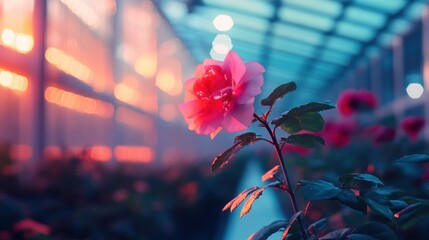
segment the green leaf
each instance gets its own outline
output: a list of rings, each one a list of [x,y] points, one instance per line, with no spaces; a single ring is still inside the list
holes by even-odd
[[[282,141],[289,144],[301,146],[307,148],[314,148],[319,145],[324,145],[325,143],[324,139],[318,136],[317,136],[310,134],[293,134],[295,135],[291,135],[286,138],[281,138]]]
[[[319,220],[310,225],[307,230],[312,235],[316,235],[318,231],[319,231],[327,227],[328,223],[328,218],[323,218]]]
[[[337,198],[342,204],[352,208],[365,214],[366,214],[367,206],[365,202],[360,198],[355,195],[351,190],[347,189],[341,189],[340,193],[337,196]]]
[[[332,183],[321,180],[308,181],[306,180],[302,180],[298,182],[298,187],[302,189],[303,193],[305,199],[309,201],[326,200],[335,198],[337,196],[341,189],[337,187],[335,187]]]
[[[314,132],[318,132],[322,130],[323,130],[324,124],[324,120],[320,113],[316,112],[304,112],[306,113],[301,113],[296,115],[290,116],[287,117],[281,125],[280,125],[283,130],[290,134],[292,134],[298,132],[302,130],[306,130]]]
[[[295,90],[296,90],[297,86],[296,86],[295,82],[288,82],[290,83],[283,84],[278,87],[266,98],[261,101],[261,104],[264,106],[270,106],[274,104],[275,102],[286,94]]]
[[[396,163],[420,163],[429,162],[429,155],[421,154],[414,154],[412,155],[408,155],[401,158],[396,161]]]
[[[219,169],[223,168],[239,150],[245,146],[253,143],[259,140],[259,138],[257,138],[255,133],[251,132],[247,133],[245,133],[235,137],[234,144],[233,146],[229,148],[225,151],[217,156],[212,162],[212,166],[211,167],[212,173],[216,173]]]
[[[301,115],[307,113],[318,113],[318,112],[331,109],[336,107],[331,103],[329,102],[322,103],[313,102],[293,108],[289,111],[286,113],[282,114],[282,116],[278,118],[273,120],[272,123],[278,126],[282,125],[288,118],[293,118],[294,116]]]
[[[241,149],[241,147],[240,143],[236,143],[225,151],[217,156],[212,162],[212,166],[211,167],[212,173],[214,173],[225,166],[225,165],[229,163],[229,161],[235,154],[237,152]]]
[[[399,211],[407,207],[408,205],[405,201],[399,200],[392,200],[390,201],[391,205],[391,207],[390,205],[391,210],[395,211]]]
[[[422,205],[423,204],[419,202],[417,203],[412,204],[398,212],[394,214],[394,217],[399,219],[400,218],[405,215],[412,214],[417,211],[417,209],[421,207]]]
[[[371,222],[366,224],[365,224],[356,228],[349,236],[350,239],[363,240],[371,240],[375,239],[380,240],[396,240],[397,238],[395,233],[387,226],[383,224],[376,222]]]
[[[367,198],[363,198],[364,200],[368,205],[371,210],[372,210],[377,214],[383,216],[388,219],[392,221],[393,221],[393,214],[389,207],[386,205],[381,204],[371,199]]]
[[[239,143],[243,145],[247,145],[255,142],[256,140],[257,142],[257,137],[256,133],[250,132],[248,132],[235,137],[234,142],[235,143]]]
[[[355,185],[364,182],[371,183],[371,185],[379,186],[383,186],[385,184],[382,182],[376,177],[370,174],[364,173],[358,174],[360,173],[350,173],[339,177],[338,179],[341,184],[342,187],[350,187],[352,188],[357,186]]]
[[[297,212],[291,216],[286,226],[285,227],[285,228],[282,235],[281,240],[285,240],[286,239],[290,229],[292,225],[297,219],[298,217],[302,215],[302,211],[298,211],[300,212]]]
[[[254,186],[252,187],[247,189],[243,191],[239,194],[236,197],[226,204],[222,210],[223,211],[230,209],[231,212],[236,209],[247,196],[258,189],[259,189],[258,187]]]
[[[319,240],[333,240],[346,239],[346,238],[350,233],[353,230],[350,228],[343,228],[331,232],[319,238]]]
[[[350,234],[347,238],[347,239],[354,240],[379,240],[376,238],[372,237],[368,235],[357,233],[353,233],[355,234]]]
[[[277,174],[280,168],[280,167],[281,166],[277,165],[275,166],[269,170],[263,175],[262,176],[262,182],[264,182],[270,180],[274,178],[278,178]]]
[[[266,226],[265,226],[256,232],[251,235],[247,240],[265,240],[270,236],[275,233],[288,224],[288,221],[284,220],[277,220],[279,221],[272,222],[270,225]]]

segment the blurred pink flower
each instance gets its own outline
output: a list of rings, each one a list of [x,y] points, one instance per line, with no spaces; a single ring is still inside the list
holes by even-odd
[[[237,53],[230,51],[227,55],[223,63],[218,61],[207,59],[200,65],[196,68],[195,77],[188,80],[185,85],[186,91],[185,98],[185,102],[178,106],[183,115],[187,123],[190,130],[194,130],[199,134],[210,134],[213,139],[219,131],[223,129],[229,132],[237,132],[247,129],[253,120],[254,106],[253,107],[255,96],[261,92],[261,87],[263,83],[263,78],[262,74],[265,70],[259,63],[252,61],[245,63]]]
[[[401,127],[403,130],[409,137],[412,141],[415,141],[417,139],[418,135],[423,128],[425,124],[425,119],[422,117],[417,117],[409,116],[411,117],[406,117],[401,123]]]
[[[342,92],[339,97],[337,103],[338,109],[341,114],[345,116],[350,116],[357,112],[365,110],[371,110],[377,107],[377,99],[375,95],[371,92],[366,90],[359,90],[347,89]]]
[[[141,180],[137,180],[135,181],[134,182],[133,187],[136,192],[141,193],[147,192],[149,189],[149,184],[148,184],[145,182]]]
[[[324,128],[321,133],[321,137],[323,137],[326,143],[326,145],[338,148],[344,147],[348,145],[351,141],[352,137],[352,134],[355,128],[356,128],[355,123],[351,122],[337,122],[327,121],[325,124]]]
[[[124,189],[118,189],[120,190],[116,190],[113,194],[113,199],[117,202],[121,202],[125,201],[128,197],[128,191]]]
[[[292,153],[297,154],[301,156],[309,156],[312,152],[314,150],[300,146],[288,144],[287,144],[282,148],[282,152],[285,153]]]
[[[396,136],[396,132],[395,128],[383,126],[383,125],[376,124],[366,129],[366,133],[372,140],[375,145],[377,145],[390,142],[394,140]]]
[[[33,233],[34,234],[40,234],[49,235],[51,231],[50,227],[49,226],[31,219],[27,218],[25,219],[23,219],[16,223],[15,223],[13,227],[14,231],[29,231]]]

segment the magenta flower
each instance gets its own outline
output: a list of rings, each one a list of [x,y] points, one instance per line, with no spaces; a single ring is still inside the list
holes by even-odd
[[[356,128],[356,124],[352,122],[339,122],[327,121],[325,124],[324,128],[321,133],[321,136],[325,139],[326,143],[326,145],[331,146],[337,148],[341,148],[346,146],[349,145],[352,139],[353,132],[354,132]]]
[[[395,139],[396,135],[396,132],[395,128],[391,127],[387,127],[379,124],[376,124],[366,129],[366,133],[371,139],[372,137],[373,144],[377,146],[378,145],[391,142]]]
[[[409,136],[412,141],[415,141],[417,138],[419,133],[423,128],[425,124],[425,119],[421,117],[417,117],[409,116],[411,117],[406,117],[401,123],[401,127],[405,133]]]
[[[366,90],[357,90],[347,89],[342,92],[339,97],[337,104],[339,112],[344,116],[348,116],[352,115],[357,112],[366,110],[370,110],[374,109],[377,105],[377,99],[375,95],[371,92]]]
[[[210,134],[213,139],[219,131],[223,129],[229,132],[237,132],[247,129],[253,120],[254,106],[254,102],[255,96],[261,92],[261,87],[263,83],[263,78],[262,74],[265,70],[259,63],[252,61],[245,63],[237,53],[230,51],[223,62],[207,59],[200,65],[196,68],[195,77],[188,80],[185,85],[186,91],[185,98],[185,102],[179,105],[179,109],[183,115],[188,125],[189,129],[195,131],[199,134]]]

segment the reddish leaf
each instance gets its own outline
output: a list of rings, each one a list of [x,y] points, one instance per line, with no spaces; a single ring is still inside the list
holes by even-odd
[[[277,165],[275,166],[266,172],[262,177],[262,182],[264,182],[268,180],[273,179],[278,171],[279,171],[280,167],[281,166]]]
[[[302,211],[300,211],[292,215],[288,222],[288,224],[286,225],[282,235],[281,240],[286,240],[287,236],[289,232],[289,230],[292,225],[302,213]]]
[[[258,187],[254,186],[252,187],[247,189],[243,191],[239,194],[236,197],[226,204],[222,210],[223,211],[230,209],[231,212],[237,208],[246,197],[254,191],[258,189]]]
[[[273,182],[267,185],[252,192],[252,194],[246,202],[243,207],[241,211],[240,216],[241,217],[248,213],[250,211],[254,201],[262,195],[263,191],[269,187],[277,186],[281,184],[281,182],[277,181],[275,182]]]

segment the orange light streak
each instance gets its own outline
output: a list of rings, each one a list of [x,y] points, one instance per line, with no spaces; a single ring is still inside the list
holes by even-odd
[[[89,153],[91,159],[104,162],[109,161],[112,157],[112,152],[109,146],[103,146],[99,145],[101,146],[94,146],[90,148]]]
[[[82,113],[86,114],[95,115],[105,118],[111,118],[114,112],[114,108],[112,104],[99,100],[83,96],[67,91],[58,88],[52,87],[47,87],[44,94],[46,101],[50,103]]]
[[[152,148],[144,146],[129,146],[123,145],[121,146],[116,146],[114,149],[114,155],[116,159],[120,162],[125,162],[144,163],[149,163],[153,161],[154,157],[154,152]]]
[[[27,78],[23,76],[10,71],[0,69],[0,86],[2,86],[9,89],[14,91],[17,93],[21,93],[25,92],[28,88],[28,80]]]
[[[92,81],[91,77],[92,73],[89,67],[74,58],[66,53],[56,48],[50,47],[45,52],[45,59],[50,63],[62,71],[74,77],[87,84],[91,85]]]

